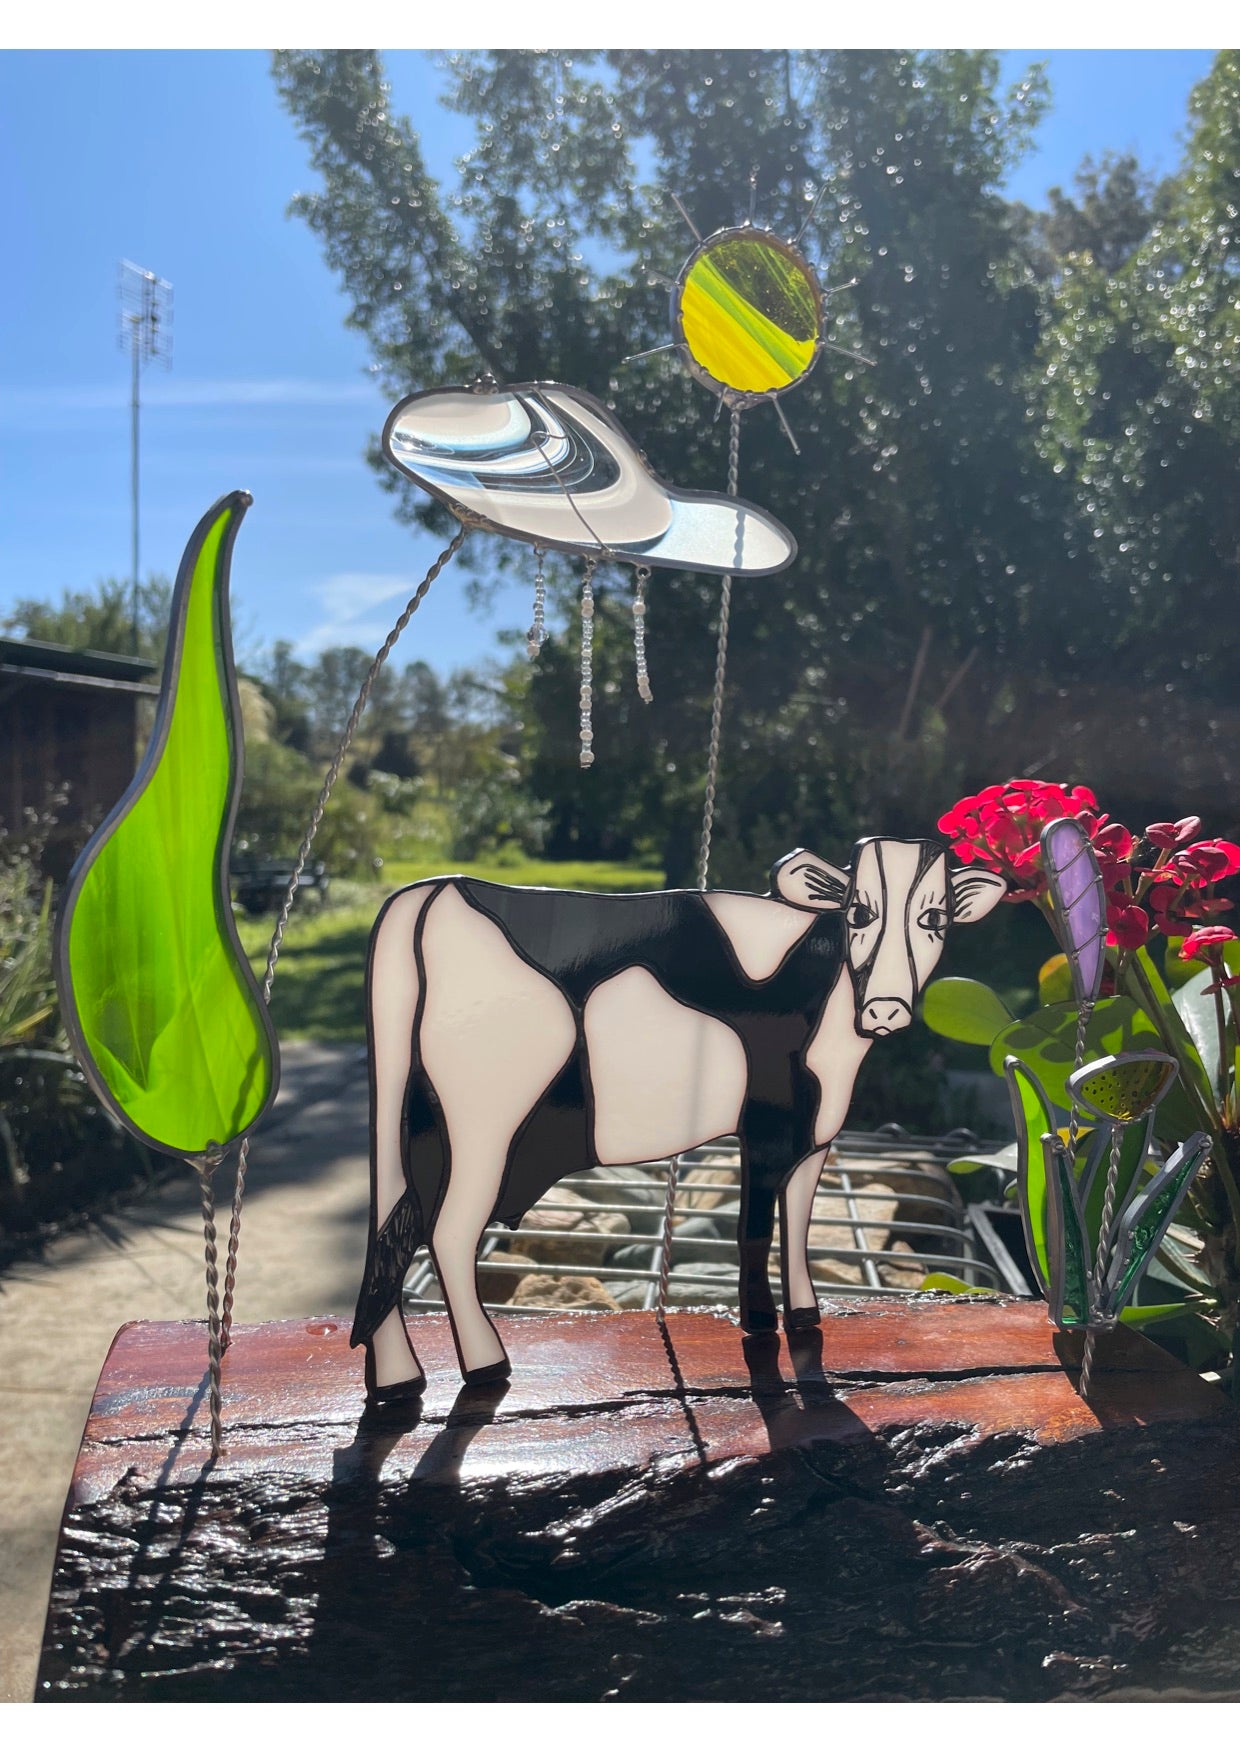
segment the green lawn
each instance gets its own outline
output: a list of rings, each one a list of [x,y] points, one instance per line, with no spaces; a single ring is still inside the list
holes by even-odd
[[[368,937],[382,902],[394,889],[453,868],[442,859],[432,863],[387,862],[378,881],[368,888],[354,883],[337,885],[339,896],[321,908],[311,900],[303,912],[295,909],[286,932],[272,992],[271,1013],[281,1039],[364,1041],[364,975]],[[509,863],[468,863],[457,866],[457,873],[515,885],[586,889],[598,892],[630,892],[663,887],[663,874],[656,869],[606,863],[558,863],[522,860]],[[238,917],[237,924],[242,944],[261,982],[274,915],[256,919]]]

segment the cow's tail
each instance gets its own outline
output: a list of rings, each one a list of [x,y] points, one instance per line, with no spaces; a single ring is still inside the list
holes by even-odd
[[[394,1308],[400,1304],[404,1282],[416,1252],[424,1239],[424,1229],[421,1211],[415,1195],[407,1188],[402,1194],[383,1226],[377,1233],[372,1232],[350,1340],[351,1348],[367,1343]]]

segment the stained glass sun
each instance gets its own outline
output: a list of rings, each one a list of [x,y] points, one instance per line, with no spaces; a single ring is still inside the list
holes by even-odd
[[[676,349],[692,376],[735,413],[760,403],[772,401],[794,450],[798,447],[777,399],[804,382],[824,347],[869,365],[874,361],[824,338],[826,292],[844,287],[824,289],[799,244],[825,190],[821,188],[795,238],[788,240],[753,223],[754,181],[751,177],[750,215],[746,222],[702,237],[678,197],[671,197],[696,242],[671,287],[670,317],[674,340],[631,357],[626,363]]]
[[[739,405],[779,395],[796,385],[812,370],[822,343],[822,294],[810,265],[793,244],[748,226],[719,232],[699,244],[683,268],[672,293],[672,326],[691,373],[714,393]]]

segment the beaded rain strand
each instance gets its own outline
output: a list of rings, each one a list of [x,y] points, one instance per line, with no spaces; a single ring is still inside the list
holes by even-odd
[[[650,568],[640,565],[636,570],[635,590],[632,604],[637,690],[642,701],[647,704],[652,703],[653,697],[648,674],[646,652],[646,586],[650,576]]]
[[[581,683],[579,699],[580,717],[580,766],[586,770],[594,764],[592,717],[593,688],[592,677],[594,610],[593,580],[597,562],[594,556],[587,558],[581,593]]]
[[[535,546],[536,568],[534,587],[533,619],[527,635],[527,653],[531,661],[536,660],[547,637],[545,625],[545,578],[544,567],[545,551]]]

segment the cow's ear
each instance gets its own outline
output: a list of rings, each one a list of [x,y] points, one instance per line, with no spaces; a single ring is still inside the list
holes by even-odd
[[[974,868],[954,868],[949,874],[953,900],[952,913],[953,921],[959,923],[973,923],[985,917],[1009,891],[1006,881],[995,872]]]
[[[802,849],[798,849],[776,863],[771,870],[771,890],[773,895],[796,907],[814,910],[838,910],[844,903],[850,884],[850,872],[840,869]]]

